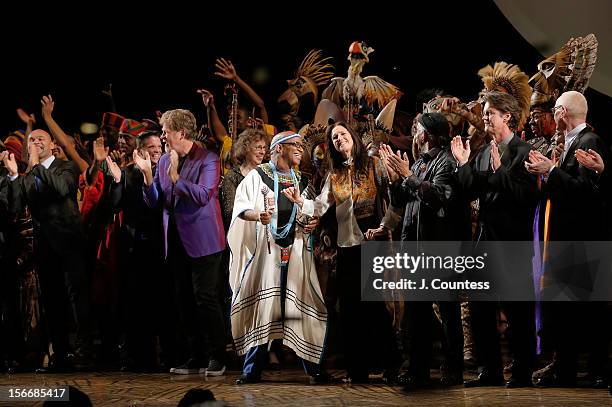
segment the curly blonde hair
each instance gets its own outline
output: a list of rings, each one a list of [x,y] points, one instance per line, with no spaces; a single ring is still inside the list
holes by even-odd
[[[242,164],[246,158],[249,149],[253,144],[262,140],[266,143],[266,147],[269,147],[268,139],[266,135],[262,130],[249,128],[240,133],[234,145],[234,150],[233,155],[235,160],[238,164]]]

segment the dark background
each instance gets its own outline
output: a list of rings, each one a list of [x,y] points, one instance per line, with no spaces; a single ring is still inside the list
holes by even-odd
[[[215,58],[221,56],[231,59],[244,79],[252,85],[264,99],[273,123],[277,120],[276,99],[286,87],[286,83],[308,50],[318,47],[333,58],[337,76],[346,76],[348,47],[353,40],[363,40],[375,49],[362,75],[377,75],[398,86],[404,93],[398,108],[411,113],[417,109],[415,97],[424,88],[440,88],[467,101],[475,97],[483,85],[476,73],[481,67],[501,60],[519,65],[529,76],[534,74],[542,55],[517,32],[492,2],[482,1],[448,3],[427,1],[420,4],[380,2],[347,5],[332,3],[283,4],[270,2],[247,5],[232,3],[190,5],[173,2],[154,7],[149,3],[138,7],[110,6],[89,10],[75,8],[68,14],[57,16],[43,10],[34,17],[26,14],[3,24],[3,44],[2,103],[0,111],[0,135],[24,126],[14,113],[17,107],[36,113],[40,123],[40,97],[50,92],[56,101],[55,119],[68,130],[77,129],[82,121],[100,122],[101,112],[111,109],[101,91],[111,83],[118,112],[133,119],[154,118],[154,111],[181,107],[191,109],[200,120],[204,117],[201,100],[194,90],[205,86],[215,93],[219,111],[224,103],[222,92],[224,81],[213,76]],[[607,116],[612,112],[612,99],[589,88],[586,93],[590,108],[589,121],[609,144],[611,127]],[[258,69],[268,73],[268,80],[255,83],[254,74]],[[549,53],[555,53],[563,44],[550,44]]]

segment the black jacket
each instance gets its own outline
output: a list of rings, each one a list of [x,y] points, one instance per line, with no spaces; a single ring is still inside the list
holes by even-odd
[[[587,150],[592,149],[598,152],[606,160],[607,152],[601,139],[587,127],[577,135],[566,154],[564,159],[560,166],[552,171],[543,186],[545,197],[551,199],[550,232],[550,240],[571,240],[575,241],[590,240],[602,240],[607,236],[604,219],[604,198],[601,188],[602,180],[595,172],[580,165],[574,154],[577,149]]]
[[[470,210],[469,203],[464,197],[460,187],[453,175],[455,167],[455,162],[449,150],[444,150],[436,148],[417,160],[412,167],[413,174],[402,182],[393,184],[391,190],[393,208],[404,208],[404,214],[401,239],[405,241],[442,241],[471,240]]]
[[[9,182],[8,196],[9,208],[11,212],[16,213],[28,207],[32,216],[35,238],[45,240],[57,253],[68,253],[81,248],[84,240],[81,225],[80,214],[77,202],[77,192],[79,171],[75,163],[55,158],[48,170],[40,164],[35,165],[29,173]],[[37,187],[36,177],[40,180]]]
[[[479,231],[477,231],[477,240],[516,241],[531,241],[533,237],[533,222],[538,193],[536,177],[527,171],[524,164],[528,159],[528,154],[532,147],[514,135],[501,157],[502,166],[494,173],[490,166],[491,145],[489,145],[480,152],[472,162],[457,168],[456,175],[459,182],[468,195],[470,200],[479,199]]]

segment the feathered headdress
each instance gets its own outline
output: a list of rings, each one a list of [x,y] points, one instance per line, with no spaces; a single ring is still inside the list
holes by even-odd
[[[323,57],[321,50],[314,49],[309,51],[301,63],[296,72],[296,77],[309,77],[316,85],[321,86],[327,84],[334,74],[334,66],[326,62],[332,60],[332,57]]]
[[[485,87],[484,92],[498,91],[507,93],[515,97],[521,109],[521,116],[517,127],[521,129],[526,122],[529,114],[530,102],[532,89],[529,85],[529,77],[516,65],[503,62],[496,62],[494,66],[488,65],[478,71],[478,75],[480,76]]]
[[[297,115],[300,107],[301,99],[307,95],[312,93],[314,106],[318,103],[319,97],[319,91],[318,87],[324,85],[332,78],[334,74],[332,65],[327,62],[333,58],[329,57],[323,58],[321,50],[314,49],[309,51],[296,70],[294,78],[287,80],[288,87],[277,100],[278,103],[286,102],[289,106],[289,113],[293,115]]]
[[[556,53],[538,64],[538,71],[530,80],[534,87],[534,92],[531,98],[531,105],[533,106],[548,102],[554,102],[562,92],[573,90],[582,93],[586,90],[591,76],[595,68],[597,57],[598,42],[594,34],[590,34],[585,37],[570,38],[562,48]]]

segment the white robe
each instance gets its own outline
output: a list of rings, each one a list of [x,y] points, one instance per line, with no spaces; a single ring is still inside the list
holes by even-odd
[[[238,354],[243,355],[252,347],[265,344],[274,339],[281,339],[301,358],[319,364],[325,341],[327,322],[327,313],[315,268],[312,249],[301,229],[296,226],[295,237],[289,260],[285,306],[285,321],[281,320],[280,249],[270,234],[271,255],[267,251],[265,227],[259,222],[241,220],[238,215],[247,210],[264,211],[264,198],[261,190],[265,185],[257,170],[252,170],[239,185],[236,192],[231,224],[227,236],[230,253],[230,283],[232,291],[231,321],[233,338]]]

